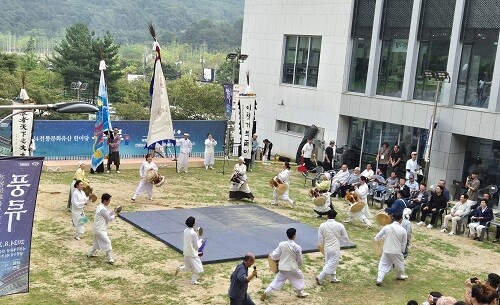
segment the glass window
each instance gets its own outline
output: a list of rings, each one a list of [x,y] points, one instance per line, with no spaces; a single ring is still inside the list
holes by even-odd
[[[351,64],[349,80],[349,85],[348,90],[354,92],[359,92],[364,93],[365,91],[367,76],[371,39],[363,38],[353,38],[353,46]]]
[[[408,43],[408,39],[393,39],[391,40],[383,41],[382,46],[381,58],[378,79],[377,90],[377,94],[380,95],[396,97],[401,97],[405,66]]]
[[[491,86],[493,71],[495,63],[496,50],[498,41],[478,41],[463,45],[462,54],[456,99],[454,104],[483,108],[488,108]]]
[[[362,158],[362,168],[364,169],[366,163],[372,163],[372,168],[376,168],[376,161],[375,161],[378,150],[380,146],[380,136],[383,123],[375,121],[367,121],[366,126],[363,149]]]
[[[276,120],[276,125],[275,130],[278,131],[282,132],[286,132],[298,135],[304,135],[306,130],[308,126],[303,125],[284,121],[278,120]]]
[[[434,101],[436,92],[437,82],[434,80],[425,79],[423,71],[425,70],[440,71],[446,71],[449,49],[449,40],[432,40],[430,41],[421,41],[420,44],[417,68],[414,91],[413,99],[429,101]]]
[[[382,132],[382,142],[388,142],[391,149],[395,144],[399,144],[399,139],[401,127],[400,125],[385,123]]]
[[[318,78],[321,43],[321,37],[315,36],[285,36],[285,50],[283,66],[283,72],[282,83],[294,84],[304,86],[316,87]]]

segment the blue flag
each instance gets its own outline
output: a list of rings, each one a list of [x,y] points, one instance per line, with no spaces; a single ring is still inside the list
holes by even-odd
[[[93,150],[91,164],[92,169],[96,171],[97,167],[104,161],[105,151],[104,135],[109,134],[112,130],[111,122],[109,113],[108,100],[107,90],[104,77],[104,71],[106,67],[104,60],[101,60],[99,67],[101,71],[99,87],[98,98],[98,111],[96,115],[96,120],[94,129],[93,144]]]

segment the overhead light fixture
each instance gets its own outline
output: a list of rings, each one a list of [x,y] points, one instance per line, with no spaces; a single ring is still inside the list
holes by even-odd
[[[227,53],[226,60],[227,61],[233,61],[237,59],[238,58],[238,54],[234,53],[229,53],[228,55]]]
[[[248,57],[249,55],[244,54],[240,54],[238,57],[238,61],[241,63],[245,61]]]

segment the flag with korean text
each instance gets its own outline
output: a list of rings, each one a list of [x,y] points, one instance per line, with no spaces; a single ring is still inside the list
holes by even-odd
[[[43,164],[43,157],[0,157],[0,272],[0,296],[29,292],[29,280],[30,256],[33,222],[40,177]]]
[[[109,113],[108,100],[107,89],[104,76],[104,71],[106,68],[105,60],[101,60],[99,65],[100,75],[100,79],[98,97],[98,111],[96,115],[96,120],[94,128],[93,141],[93,150],[91,162],[91,168],[95,171],[100,164],[104,161],[105,151],[106,146],[104,142],[104,136],[112,131],[111,121]]]

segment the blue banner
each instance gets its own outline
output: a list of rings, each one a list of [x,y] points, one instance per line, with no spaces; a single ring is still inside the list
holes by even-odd
[[[224,84],[223,86],[224,90],[225,108],[226,119],[229,120],[230,120],[232,112],[232,105],[233,93],[233,89],[234,85],[232,84]]]
[[[94,121],[63,121],[35,120],[34,129],[34,140],[36,144],[35,156],[43,156],[50,160],[65,159],[71,160],[76,159],[88,159],[92,153],[93,141]],[[208,133],[212,133],[214,138],[219,144],[215,148],[216,154],[222,154],[226,125],[226,121],[197,121],[173,121],[174,134],[176,139],[181,139],[184,132],[190,133],[190,138],[193,144],[192,156],[203,156],[204,148],[204,141]],[[142,158],[147,152],[145,146],[147,139],[149,125],[149,121],[114,121],[112,126],[119,129],[122,140],[120,144],[120,156],[123,158]],[[164,149],[167,155],[174,155],[174,146],[168,146]],[[107,155],[108,151],[106,146],[105,152]]]
[[[0,262],[0,296],[28,292],[29,288],[29,279],[30,257],[32,231],[35,207],[39,183],[43,162],[43,158],[28,157],[0,157]]]

